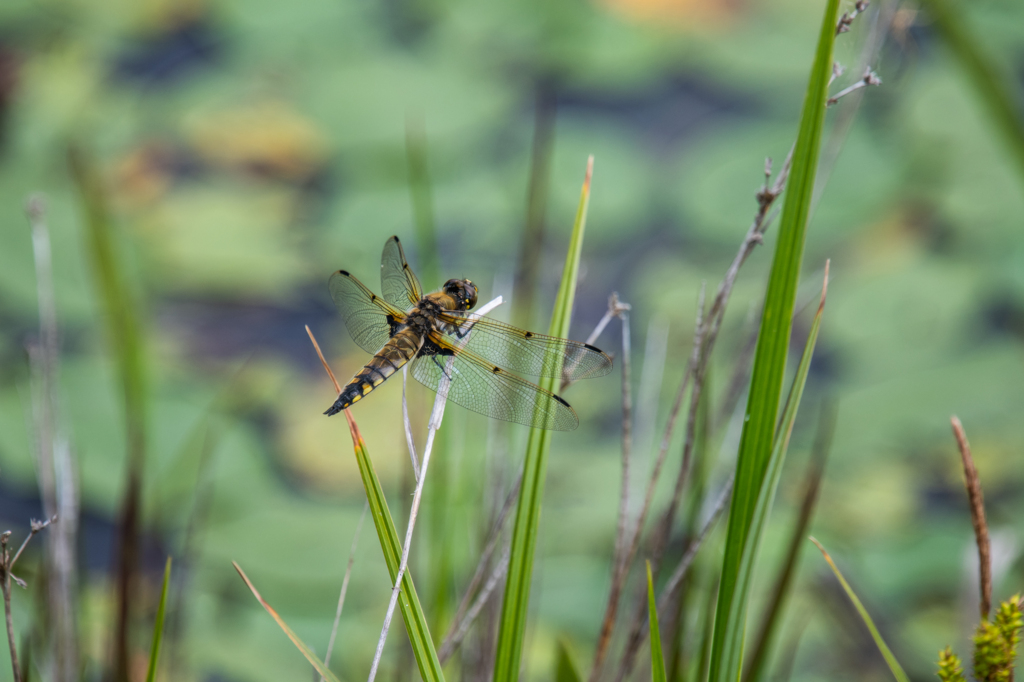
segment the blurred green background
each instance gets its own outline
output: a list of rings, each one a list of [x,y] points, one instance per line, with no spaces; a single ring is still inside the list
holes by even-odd
[[[38,334],[36,279],[24,199],[39,190],[47,197],[61,335],[61,418],[77,460],[81,494],[81,627],[87,674],[108,658],[116,516],[126,476],[123,405],[66,149],[73,140],[92,156],[110,193],[125,279],[136,293],[144,334],[149,424],[143,502],[145,584],[132,641],[143,664],[164,555],[180,553],[189,518],[202,506],[178,640],[168,650],[174,679],[221,681],[304,679],[309,667],[239,581],[229,562],[236,559],[300,636],[323,654],[363,497],[345,422],[321,416],[334,395],[302,328],[309,323],[342,381],[366,362],[335,315],[325,283],[332,270],[347,268],[374,289],[383,240],[398,233],[428,289],[453,276],[480,283],[482,301],[512,293],[537,127],[550,130],[550,166],[533,329],[546,329],[588,153],[597,159],[573,336],[586,339],[614,291],[632,305],[633,374],[637,398],[637,494],[690,350],[698,289],[717,287],[753,216],[766,155],[781,163],[792,141],[821,10],[809,0],[629,0],[481,3],[441,0],[269,2],[265,0],[10,0],[0,12],[0,521],[19,532],[40,510],[33,456],[31,394],[25,345]],[[875,3],[837,43],[837,60],[855,69],[867,40],[885,39],[873,67],[884,82],[830,110],[825,161],[832,171],[808,228],[803,301],[811,301],[827,257],[833,278],[811,381],[761,563],[766,583],[794,513],[801,472],[823,399],[836,400],[838,423],[814,530],[843,568],[913,679],[928,677],[937,649],[950,643],[964,651],[975,613],[973,538],[948,418],[958,413],[974,445],[998,556],[997,599],[1024,586],[1019,549],[1024,490],[1024,179],[959,66],[915,4]],[[582,665],[589,660],[607,594],[619,485],[619,375],[615,373],[568,390],[582,427],[553,439],[525,669],[530,680],[551,677],[556,638],[566,636]],[[437,637],[441,637],[482,545],[481,519],[499,502],[487,480],[507,487],[521,461],[526,432],[453,407],[446,413],[444,454],[433,467],[411,566]],[[805,551],[783,641],[802,633],[792,679],[884,679],[889,674],[815,552]],[[359,543],[333,667],[347,679],[367,672],[391,587],[371,524],[366,525]],[[398,519],[404,518],[409,466],[399,422],[401,389],[396,378],[353,409]],[[1024,76],[1024,5],[1015,0],[980,0],[957,7],[1017,93]],[[709,389],[718,401],[753,325],[770,261],[772,231],[739,275]],[[428,282],[410,191],[409,139],[427,163],[441,279]],[[738,435],[727,429],[714,438],[715,482],[724,478]],[[396,618],[382,674],[399,679],[405,634]],[[28,629],[38,591],[16,592],[15,620]],[[414,420],[425,425],[429,395],[411,387]],[[617,322],[596,343],[620,356]],[[210,466],[196,483],[207,425]],[[0,680],[10,679],[5,654],[0,654]]]

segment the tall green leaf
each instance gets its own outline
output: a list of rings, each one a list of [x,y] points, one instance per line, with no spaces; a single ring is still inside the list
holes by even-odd
[[[1009,74],[1002,73],[988,56],[979,37],[970,30],[961,12],[957,12],[947,0],[924,0],[922,4],[934,21],[939,33],[960,63],[999,132],[1003,137],[1007,147],[1024,178],[1024,116],[1015,100],[1016,97],[1011,88],[1012,79]]]
[[[350,414],[346,411],[356,457],[372,516],[392,582],[396,579],[401,561],[402,547],[382,489],[360,433]],[[402,586],[398,600],[398,606],[402,614],[413,652],[423,682],[443,682],[444,676],[429,629],[426,617],[421,606],[410,571],[406,570],[402,579]]]
[[[431,485],[424,490],[425,514],[430,539],[424,546],[428,553],[432,585],[427,586],[428,602],[432,607],[432,626],[435,631],[444,632],[448,616],[453,533],[449,519],[452,506],[451,464],[451,444],[450,429],[439,429],[435,434],[431,471]],[[429,168],[428,142],[422,119],[408,118],[406,124],[406,155],[409,172],[408,178],[420,272],[428,291],[441,284],[440,260],[437,240],[433,190]]]
[[[154,682],[156,676],[156,672],[164,627],[166,605],[171,569],[172,560],[169,555],[166,562],[160,599],[154,625],[154,630],[147,674],[146,678],[146,682]]]
[[[741,671],[744,638],[746,605],[760,542],[771,509],[796,416],[802,396],[819,330],[824,306],[827,286],[828,268],[826,264],[825,273],[826,280],[819,305],[785,407],[777,436],[766,469],[765,478],[756,499],[751,520],[736,576],[735,590],[724,628],[725,635],[721,652],[720,680],[737,680]]]
[[[68,150],[69,169],[79,190],[85,226],[88,251],[95,272],[109,336],[120,376],[124,401],[127,451],[126,482],[119,517],[118,567],[117,572],[117,606],[114,613],[114,681],[129,682],[129,625],[138,559],[139,527],[146,434],[145,381],[142,343],[132,291],[125,283],[120,266],[112,218],[102,177],[87,154],[80,147],[72,146]]]
[[[550,445],[551,431],[534,428],[530,432],[525,459],[521,491],[519,496],[501,617],[494,674],[494,682],[518,682],[521,657],[527,617],[534,553],[538,529],[546,471],[546,460]],[[585,228],[594,158],[590,156],[549,331],[552,336],[564,337],[568,334]],[[541,378],[539,386],[557,392],[559,378],[555,376]]]
[[[656,599],[654,591],[650,562],[646,563],[648,593],[649,625],[651,645],[652,671],[652,682],[666,682],[666,672],[660,636],[660,629],[656,605]]]
[[[818,44],[806,92],[780,224],[778,239],[762,315],[743,430],[740,443],[716,616],[709,679],[735,681],[723,675],[727,667],[724,655],[728,635],[727,626],[734,602],[739,598],[741,616],[745,616],[745,595],[739,593],[737,584],[742,556],[752,522],[755,503],[762,486],[773,446],[790,336],[794,303],[801,266],[806,228],[812,195],[833,61],[832,55],[839,0],[828,0],[821,26]]]

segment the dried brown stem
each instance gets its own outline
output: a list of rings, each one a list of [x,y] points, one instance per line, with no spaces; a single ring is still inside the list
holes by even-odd
[[[507,572],[510,558],[510,547],[506,546],[501,558],[483,587],[462,619],[454,621],[449,632],[438,651],[439,662],[443,665],[461,644],[467,634],[471,625],[479,614],[501,580]],[[466,597],[470,594],[467,590]]]
[[[14,682],[21,682],[22,680],[14,631],[10,596],[11,588],[10,558],[8,546],[11,531],[5,531],[0,536],[0,590],[2,588],[6,627]]]
[[[951,416],[952,429],[958,445],[964,470],[965,484],[970,504],[972,521],[978,548],[980,581],[980,611],[982,620],[988,620],[991,606],[992,580],[991,553],[988,529],[985,515],[983,494],[980,480],[962,424],[956,416]]]
[[[632,540],[627,551],[627,539],[638,535],[640,527],[630,536],[627,525],[630,467],[632,455],[632,417],[631,370],[631,344],[628,312],[630,306],[620,303],[617,294],[613,293],[609,300],[608,310],[602,319],[602,323],[614,316],[619,317],[622,323],[622,365],[623,369],[622,384],[622,475],[620,501],[612,564],[612,582],[589,680],[595,682],[599,677],[614,626],[621,593],[635,549]],[[599,324],[598,329],[603,328],[603,324]]]
[[[692,539],[668,581],[659,594],[657,602],[657,608],[660,613],[669,610],[670,604],[693,562],[697,553],[725,509],[731,496],[733,485],[733,475],[729,479],[723,488],[710,514],[697,535]],[[637,629],[634,642],[633,632],[619,672],[622,677],[628,676],[635,658],[635,653],[643,643],[648,633],[648,625],[645,620]],[[628,654],[634,652],[632,656]]]
[[[364,506],[353,537],[346,569],[343,579],[335,616],[325,655],[323,660],[325,665],[329,667],[332,653],[343,608],[351,575],[360,533],[369,505],[368,500]],[[324,682],[325,678],[319,675],[320,682]]]
[[[447,633],[438,652],[439,661],[443,665],[461,641],[461,636],[455,642],[455,636],[458,631],[463,628],[463,620],[467,615],[474,594],[485,574],[501,535],[507,517],[517,499],[522,481],[521,471],[514,484],[507,495],[503,505],[493,525],[487,542],[479,560],[473,576],[468,585]]]
[[[774,183],[770,184],[771,160],[766,158],[764,186],[756,195],[758,210],[736,256],[727,271],[706,316],[699,326],[700,341],[695,343],[694,354],[687,372],[693,380],[682,463],[673,496],[652,541],[651,559],[652,571],[659,572],[661,556],[667,543],[681,495],[687,479],[695,432],[697,408],[707,365],[719,333],[727,304],[740,269],[755,247],[763,242],[763,235],[775,215],[771,210],[775,201],[784,189],[788,177],[792,154],[791,149]],[[641,598],[634,613],[623,658],[615,682],[622,682],[630,670],[642,640],[646,605]],[[677,396],[676,404],[682,406],[681,396]],[[674,415],[669,422],[674,425]]]
[[[54,290],[51,243],[46,216],[46,201],[40,193],[28,197],[25,208],[31,231],[37,286],[37,303],[39,315],[39,342],[37,347],[30,346],[29,354],[33,377],[36,448],[35,453],[41,499],[46,516],[60,515],[63,522],[46,537],[46,601],[51,633],[48,643],[54,664],[53,673],[56,682],[69,682],[76,679],[79,671],[77,632],[75,613],[75,552],[78,521],[78,496],[74,463],[70,446],[59,427],[59,404],[57,388],[59,381],[59,333]]]
[[[338,394],[340,394],[342,389],[333,372],[329,366],[313,334],[308,325],[304,325],[310,339],[325,370],[332,382]]]
[[[664,609],[668,607],[668,602],[672,597],[681,584],[700,547],[728,504],[733,489],[734,477],[731,476],[720,494],[710,515],[697,536],[690,544],[662,591],[658,601],[658,609]]]
[[[869,4],[868,0],[858,0],[855,4],[854,11],[843,14],[837,23],[836,30],[836,36],[849,31],[851,25],[854,19],[868,8]]]
[[[758,330],[756,326],[750,330],[747,341],[737,357],[732,374],[727,384],[723,399],[716,416],[712,422],[711,431],[715,432],[734,415],[740,399],[744,395],[747,384],[749,382],[753,356],[756,349]]]
[[[24,582],[13,575],[13,569],[24,550],[35,535],[57,520],[56,514],[47,520],[42,522],[31,520],[29,533],[13,556],[10,553],[9,542],[12,531],[6,531],[0,534],[0,589],[3,595],[5,618],[14,682],[22,682],[22,677],[15,640],[11,602],[11,579],[22,587],[26,587]]]
[[[631,376],[631,331],[629,321],[630,306],[619,301],[617,293],[613,293],[609,301],[609,307],[621,321],[622,345],[622,460],[621,490],[616,538],[613,562],[614,570],[622,571],[621,564],[625,561],[624,552],[627,535],[627,520],[629,501],[630,473],[632,455],[633,407]]]
[[[840,99],[859,89],[870,86],[881,85],[882,82],[875,72],[869,68],[863,77],[854,83],[828,98],[826,102],[826,106],[832,106],[837,103]]]

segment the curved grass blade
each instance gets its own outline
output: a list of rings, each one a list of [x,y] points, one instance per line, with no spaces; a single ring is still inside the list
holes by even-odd
[[[814,537],[808,538],[817,546],[830,566],[844,590],[861,617],[894,676],[898,682],[909,682],[909,679],[893,654],[884,641],[869,614],[861,602],[824,548]]]
[[[760,543],[776,492],[795,419],[802,396],[820,327],[827,289],[828,267],[826,262],[824,284],[819,305],[785,407],[777,436],[767,466],[764,479],[757,497],[736,576],[735,592],[724,628],[725,636],[721,653],[720,680],[737,680],[741,671],[745,628],[746,605]]]
[[[555,682],[583,682],[580,674],[570,654],[568,644],[564,639],[560,638],[557,644],[555,674]]]
[[[511,544],[511,552],[501,617],[493,682],[518,682],[520,675],[520,663],[525,633],[533,563],[546,471],[546,458],[550,447],[551,431],[533,428],[530,432],[525,459],[522,483]],[[549,331],[552,336],[564,337],[568,335],[585,229],[593,165],[593,156],[588,159],[587,169]],[[543,377],[538,383],[541,387],[553,391],[558,389],[559,376]]]
[[[1007,146],[1024,179],[1024,121],[1015,102],[1015,96],[1010,90],[1010,79],[1001,73],[982,48],[982,43],[964,22],[964,17],[953,8],[947,0],[924,0],[922,4],[934,21],[938,31],[961,64],[992,119],[994,125],[1003,136]]]
[[[100,174],[87,154],[78,146],[71,146],[68,151],[69,168],[80,193],[89,253],[95,272],[124,397],[127,453],[126,482],[119,513],[119,530],[117,564],[117,605],[114,612],[114,681],[129,682],[129,633],[130,611],[134,598],[138,562],[139,530],[146,437],[145,376],[141,335],[133,297],[122,276],[107,193]]]
[[[666,682],[666,670],[662,650],[659,625],[650,562],[646,563],[648,593],[649,625],[651,645],[652,671],[652,682]]]
[[[821,26],[817,48],[805,96],[780,223],[779,234],[763,310],[737,464],[735,491],[732,499],[717,607],[710,668],[710,680],[735,682],[736,674],[730,678],[722,673],[736,662],[726,663],[724,648],[734,635],[726,630],[734,601],[740,600],[740,616],[745,615],[745,595],[739,593],[737,582],[740,564],[754,512],[754,506],[762,487],[775,438],[775,430],[785,371],[795,297],[801,267],[805,235],[813,190],[833,60],[832,56],[839,0],[828,0]],[[731,655],[740,658],[742,651],[733,651]]]
[[[236,562],[231,562],[234,567],[255,597],[281,628],[294,644],[321,676],[329,682],[340,682],[340,681],[286,623],[274,609],[266,602],[241,568]]]
[[[391,579],[393,585],[399,571],[402,553],[402,546],[380,484],[357,426],[349,411],[344,411],[347,417],[356,457],[371,513]],[[409,639],[423,682],[443,682],[444,678],[426,618],[420,603],[410,572],[406,569],[402,579],[402,586],[398,600],[398,606],[404,620]]]
[[[165,619],[165,613],[169,582],[170,578],[172,561],[169,555],[166,561],[162,589],[155,621],[153,638],[152,642],[146,682],[154,682],[156,675],[156,671],[162,638]]]

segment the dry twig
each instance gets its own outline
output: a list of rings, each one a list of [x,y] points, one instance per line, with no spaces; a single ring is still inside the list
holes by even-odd
[[[854,83],[828,98],[826,105],[831,106],[835,104],[842,98],[859,89],[870,86],[881,85],[882,81],[874,71],[868,68],[863,77]]]
[[[470,610],[471,600],[485,573],[501,536],[504,524],[518,496],[522,480],[521,471],[507,495],[503,505],[494,523],[474,573],[468,585],[447,633],[438,652],[439,661],[443,665],[454,651],[465,635],[457,636],[458,632],[468,629],[479,609],[474,612]],[[494,574],[506,570],[499,565],[493,573],[487,584],[494,580]]]
[[[850,30],[850,27],[854,19],[868,8],[869,4],[868,0],[858,0],[855,4],[853,12],[844,13],[839,20],[836,27],[836,34],[837,36]]]
[[[354,562],[355,554],[361,530],[368,508],[368,501],[364,503],[363,509],[354,534],[350,550],[349,558],[343,579],[331,633],[323,661],[326,666],[330,667],[330,661],[344,604],[349,583]],[[323,676],[320,676],[320,682],[325,682]]]
[[[485,584],[469,609],[465,613],[465,617],[458,620],[454,620],[449,632],[438,651],[439,662],[443,665],[447,661],[464,639],[471,625],[478,615],[507,571],[510,558],[510,547],[506,546],[501,558]],[[470,594],[467,590],[466,597]]]
[[[44,512],[47,516],[59,515],[63,522],[46,537],[46,599],[50,630],[49,646],[54,664],[53,675],[56,682],[69,682],[76,680],[79,672],[77,627],[75,611],[76,575],[76,536],[78,525],[78,493],[75,466],[70,445],[59,426],[59,332],[54,289],[51,242],[46,216],[46,203],[43,195],[35,194],[28,198],[25,209],[30,224],[37,284],[37,302],[39,313],[39,343],[28,348],[33,375],[37,473]]]
[[[694,386],[691,396],[683,458],[673,498],[653,539],[651,556],[652,570],[659,571],[661,554],[666,543],[689,469],[687,450],[692,449],[700,391],[697,384],[703,380],[708,362],[723,321],[726,307],[740,269],[755,247],[763,242],[763,234],[774,218],[773,205],[785,188],[791,163],[792,149],[774,182],[771,183],[772,162],[766,158],[764,184],[756,195],[758,209],[738,252],[727,270],[706,316],[698,321],[693,355],[671,413],[655,470],[660,475],[660,465],[664,458],[675,422],[681,408],[687,383],[692,377]],[[633,615],[625,652],[616,677],[617,682],[623,681],[630,670],[642,638],[646,605],[641,598]],[[645,503],[637,528],[637,533],[641,532],[647,509]],[[652,497],[656,479],[653,475],[647,496]],[[634,535],[633,544],[638,547],[639,535]]]
[[[14,682],[22,682],[23,678],[21,672],[15,640],[11,603],[11,584],[12,580],[22,588],[28,587],[25,582],[13,575],[13,568],[32,538],[39,532],[58,519],[56,515],[42,522],[33,519],[30,523],[30,531],[16,552],[11,556],[9,548],[9,541],[12,531],[6,531],[0,534],[0,588],[3,598],[6,625]]]

